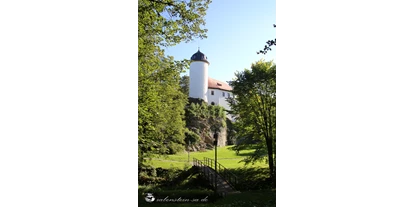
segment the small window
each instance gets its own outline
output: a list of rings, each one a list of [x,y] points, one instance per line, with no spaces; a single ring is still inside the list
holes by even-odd
[[[223,97],[225,97],[225,92],[222,92]]]
[[[211,105],[215,105],[215,103],[213,102],[211,102]]]
[[[230,93],[228,93],[228,98],[230,98]]]
[[[211,94],[212,95],[214,95],[214,91],[212,89]]]

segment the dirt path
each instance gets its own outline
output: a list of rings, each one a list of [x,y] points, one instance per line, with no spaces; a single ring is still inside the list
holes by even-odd
[[[143,158],[146,160],[156,160],[170,162],[177,162],[184,163],[188,163],[188,161],[184,161],[170,160],[155,158],[150,158],[152,159],[148,158]]]

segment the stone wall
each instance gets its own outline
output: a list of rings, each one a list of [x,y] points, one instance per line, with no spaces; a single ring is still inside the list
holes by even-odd
[[[227,144],[227,127],[223,127],[220,131],[219,133],[218,140],[218,145],[219,147],[226,146]],[[213,137],[214,133],[211,133],[211,137]]]

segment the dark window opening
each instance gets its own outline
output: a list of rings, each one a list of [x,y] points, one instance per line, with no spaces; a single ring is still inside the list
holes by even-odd
[[[212,95],[214,95],[214,91],[212,89],[211,94]]]
[[[222,92],[223,97],[225,97],[225,92]]]
[[[215,105],[215,103],[213,102],[211,102],[211,105]]]

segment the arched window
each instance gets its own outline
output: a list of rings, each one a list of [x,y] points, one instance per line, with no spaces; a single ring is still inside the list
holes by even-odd
[[[211,102],[211,105],[215,105],[215,103],[213,102]]]

